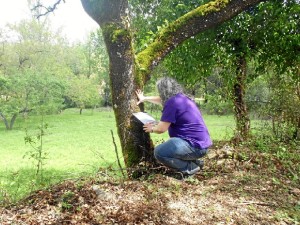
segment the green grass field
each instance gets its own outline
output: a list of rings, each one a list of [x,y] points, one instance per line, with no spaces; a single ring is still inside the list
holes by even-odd
[[[26,157],[24,158],[25,153],[34,150],[31,146],[24,141],[26,134],[25,130],[27,129],[29,134],[35,136],[38,132],[38,127],[41,123],[41,116],[32,116],[26,119],[19,117],[15,123],[14,129],[10,131],[5,130],[4,124],[0,124],[0,198],[0,203],[17,200],[27,194],[31,191],[65,179],[78,177],[89,174],[93,174],[100,168],[111,166],[117,168],[115,151],[111,133],[113,131],[118,150],[121,151],[116,129],[115,121],[113,111],[108,109],[84,110],[81,116],[78,109],[69,109],[58,115],[45,116],[44,120],[48,125],[45,136],[43,136],[43,151],[48,153],[48,156],[44,163],[42,171],[43,179],[37,180],[35,174],[36,170],[35,161]],[[211,134],[213,140],[225,140],[231,137],[234,126],[233,116],[218,116],[204,115],[205,120]],[[159,135],[152,135],[154,141],[168,138],[167,134]],[[154,117],[159,118],[159,113],[155,113]]]

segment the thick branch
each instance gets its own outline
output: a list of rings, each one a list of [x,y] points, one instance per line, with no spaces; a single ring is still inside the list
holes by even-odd
[[[125,11],[122,9],[127,6],[128,2],[127,0],[96,0],[98,1],[90,0],[81,0],[82,5],[84,9],[90,17],[96,21],[100,26],[106,23],[120,21],[122,15],[123,14],[119,13]]]
[[[137,62],[138,66],[146,81],[152,69],[169,53],[178,45],[189,38],[218,25],[232,18],[247,9],[263,1],[264,0],[215,0],[199,7],[181,17],[162,30],[152,44],[137,55]]]

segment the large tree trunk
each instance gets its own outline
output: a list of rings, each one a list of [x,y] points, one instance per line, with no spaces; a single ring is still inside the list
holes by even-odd
[[[102,30],[109,57],[109,72],[111,85],[112,101],[114,111],[117,125],[118,133],[120,140],[125,163],[127,168],[135,166],[142,160],[153,162],[153,155],[151,151],[153,148],[150,139],[150,135],[143,132],[142,124],[135,120],[132,114],[134,112],[141,111],[137,105],[135,90],[141,86],[137,84],[135,77],[134,55],[132,47],[132,41],[130,33],[128,29],[128,16],[127,18],[128,8],[127,1],[117,0],[105,0],[103,1],[90,1],[88,5],[86,1],[82,1],[85,10],[90,14],[92,14],[96,21],[100,26]],[[92,10],[97,10],[100,12],[95,12]]]

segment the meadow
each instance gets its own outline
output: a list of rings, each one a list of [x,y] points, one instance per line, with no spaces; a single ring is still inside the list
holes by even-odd
[[[118,139],[115,121],[113,111],[107,107],[93,110],[84,110],[80,116],[79,109],[68,109],[57,115],[37,116],[31,116],[26,118],[20,117],[16,120],[14,129],[9,131],[5,130],[4,124],[0,123],[0,204],[6,203],[17,200],[25,196],[31,191],[41,188],[66,179],[72,179],[94,174],[101,168],[118,168],[114,145],[111,130],[113,133],[121,161],[122,159],[121,149]],[[227,140],[232,136],[234,125],[234,121],[232,116],[203,115],[213,140]],[[25,143],[24,138],[28,135],[35,137],[39,132],[38,128],[42,120],[48,125],[43,138],[42,148],[44,153],[48,153],[46,159],[42,160],[43,164],[41,176],[36,176],[37,164],[36,160],[29,157],[29,153],[33,151],[33,147],[29,143]],[[154,141],[167,140],[168,134],[159,135],[153,133],[152,137]],[[152,113],[159,120],[159,112]]]

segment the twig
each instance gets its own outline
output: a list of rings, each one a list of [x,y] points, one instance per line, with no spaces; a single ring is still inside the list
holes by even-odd
[[[125,173],[124,175],[123,169],[121,165],[117,149],[117,145],[116,145],[113,133],[112,129],[111,132],[111,136],[112,134],[113,143],[115,148],[116,158],[117,156],[118,165],[124,178],[125,178]]]
[[[65,3],[65,0],[57,0],[58,1],[54,3],[52,7],[51,6],[47,7],[42,4],[40,4],[40,3],[34,6],[31,10],[33,11],[37,10],[41,8],[45,10],[45,12],[43,13],[41,13],[35,16],[37,17],[35,18],[39,19],[41,17],[46,15],[51,12],[55,12],[54,11],[61,2],[62,1]]]
[[[258,202],[250,201],[247,201],[239,203],[239,205],[253,205],[251,204],[255,205],[268,206],[275,206],[275,204],[270,202]]]
[[[92,150],[93,153],[100,158],[107,164],[111,164],[103,157],[103,155],[96,151]]]

